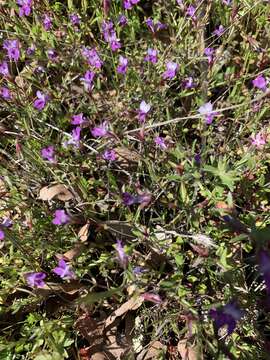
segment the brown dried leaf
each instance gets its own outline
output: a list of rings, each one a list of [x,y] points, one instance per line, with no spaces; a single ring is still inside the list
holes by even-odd
[[[67,201],[73,199],[74,197],[72,193],[62,184],[58,184],[50,187],[48,186],[44,187],[40,190],[39,197],[41,200],[48,201],[52,200],[55,196],[58,200],[65,201]]]
[[[178,342],[177,349],[180,355],[182,360],[202,360],[202,357],[198,352],[196,348],[188,344],[188,340],[186,337]]]
[[[106,328],[112,324],[115,320],[116,318],[121,316],[125,314],[127,312],[131,310],[135,310],[139,308],[142,304],[144,301],[144,299],[140,296],[136,297],[134,297],[129,300],[123,304],[108,317],[105,322],[105,328]]]
[[[166,348],[165,344],[164,346],[160,341],[154,341],[149,345],[148,349],[144,350],[138,355],[137,360],[142,360],[157,359],[160,354],[161,354],[162,350],[165,350]]]
[[[140,161],[141,159],[141,155],[134,151],[129,150],[128,148],[122,147],[117,147],[114,149],[117,155],[117,160],[122,162],[128,164],[131,162],[136,163]]]
[[[56,283],[49,283],[45,285],[45,286],[41,288],[37,288],[33,290],[34,293],[45,297],[55,293],[65,293],[71,295],[73,295],[85,288],[78,280],[74,280],[67,283],[62,284]]]
[[[90,224],[88,223],[84,225],[80,230],[78,234],[78,236],[81,242],[84,243],[82,242],[87,242],[88,238]]]

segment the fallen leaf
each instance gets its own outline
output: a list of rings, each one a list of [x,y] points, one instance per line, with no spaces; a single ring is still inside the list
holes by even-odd
[[[142,304],[144,301],[144,299],[140,296],[136,297],[134,297],[129,300],[123,304],[108,317],[105,322],[105,327],[107,327],[111,325],[115,320],[116,318],[121,316],[125,314],[125,313],[129,311],[138,309]]]
[[[182,360],[202,360],[202,357],[198,352],[196,348],[188,344],[188,340],[186,337],[178,342],[177,349],[180,355]]]
[[[90,224],[88,223],[84,225],[80,230],[78,234],[78,236],[81,242],[84,243],[82,242],[87,242],[88,238]]]
[[[76,244],[73,248],[69,250],[62,255],[61,254],[57,254],[56,257],[58,260],[63,259],[67,261],[70,261],[79,256],[85,247],[83,244]]]
[[[150,344],[148,348],[144,350],[138,355],[137,360],[144,360],[157,359],[158,357],[162,352],[162,351],[166,350],[166,346],[164,345],[159,341],[155,341],[151,343]]]
[[[49,186],[44,187],[40,190],[39,197],[40,199],[45,201],[49,201],[53,199],[55,197],[59,200],[63,201],[67,201],[73,199],[74,197],[72,193],[62,184],[57,184],[59,185]]]

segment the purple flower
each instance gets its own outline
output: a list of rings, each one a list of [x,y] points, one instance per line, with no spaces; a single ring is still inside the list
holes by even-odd
[[[212,123],[213,119],[216,114],[216,113],[213,112],[213,104],[212,106],[211,102],[207,102],[201,106],[200,107],[198,111],[202,116],[204,116],[206,124],[210,125]]]
[[[261,148],[266,144],[266,135],[265,135],[260,132],[256,134],[252,136],[251,135],[252,145],[253,145],[258,148],[260,149]]]
[[[196,19],[195,12],[196,14],[196,9],[193,5],[189,5],[186,12],[187,16],[188,16],[192,18],[194,20]]]
[[[106,150],[105,150],[102,156],[104,160],[109,161],[115,161],[116,159],[116,152],[112,149],[108,149]]]
[[[85,90],[87,91],[91,91],[93,88],[93,80],[95,76],[95,72],[89,70],[85,73],[84,77],[83,77],[79,79],[83,82]]]
[[[140,122],[144,122],[151,108],[151,105],[146,103],[147,102],[143,101],[140,104],[139,111],[138,115],[139,119]]]
[[[165,142],[165,138],[158,136],[154,139],[156,145],[162,149],[162,150],[166,150],[168,146],[167,145]]]
[[[29,57],[30,56],[34,55],[36,48],[33,44],[31,46],[26,49],[26,53]]]
[[[85,123],[85,119],[83,115],[83,113],[79,113],[81,114],[73,115],[72,117],[71,124],[74,125],[83,125],[81,124]]]
[[[137,201],[136,197],[127,192],[124,192],[122,195],[122,200],[124,205],[129,206],[130,206],[136,203]]]
[[[70,221],[70,217],[66,214],[65,210],[56,210],[54,214],[54,218],[52,222],[55,225],[62,225],[66,224]]]
[[[102,23],[102,30],[105,41],[109,43],[112,50],[112,51],[116,51],[117,49],[121,48],[121,44],[119,40],[120,39],[117,39],[116,33],[114,29],[114,25],[113,25],[112,21],[105,21],[105,19]]]
[[[120,74],[126,74],[128,65],[128,59],[123,57],[123,56],[120,55],[119,60],[119,65],[117,67],[117,72]]]
[[[74,14],[70,14],[69,17],[70,20],[73,26],[79,26],[80,24],[80,18],[78,14],[72,13]]]
[[[3,219],[1,226],[2,225],[4,227],[8,228],[12,226],[13,224],[12,220],[10,218],[6,217]]]
[[[117,240],[116,247],[116,249],[119,261],[122,267],[125,268],[127,267],[128,263],[129,260],[127,255],[124,250],[124,248],[121,241],[119,240]]]
[[[82,50],[82,54],[83,56],[87,61],[89,65],[97,69],[99,69],[102,67],[103,63],[99,56],[98,52],[93,48],[94,49],[89,49],[85,47]]]
[[[127,192],[124,192],[122,195],[122,200],[124,205],[129,206],[130,206],[137,203],[144,207],[148,205],[150,202],[152,198],[152,195],[148,193],[143,193],[139,195],[135,196]]]
[[[176,0],[176,1],[179,6],[183,6],[183,0]]]
[[[48,57],[50,60],[54,60],[58,57],[57,56],[54,50],[53,49],[49,49],[47,52]]]
[[[54,146],[48,146],[47,148],[43,148],[41,151],[41,155],[43,159],[47,160],[52,163],[55,163],[56,161],[54,151],[55,153]]]
[[[215,50],[213,48],[209,47],[207,47],[206,49],[205,47],[204,53],[206,56],[208,60],[208,62],[210,65],[213,61],[213,58]]]
[[[37,91],[36,94],[37,98],[34,102],[34,106],[37,110],[41,111],[46,105],[49,99],[49,96],[39,91]]]
[[[43,20],[43,26],[46,31],[50,30],[52,26],[52,18],[47,14],[45,14]]]
[[[38,273],[33,272],[25,275],[28,285],[32,287],[37,287],[41,288],[45,286],[46,285],[44,281],[45,277],[46,279],[46,274],[41,272],[36,272]]]
[[[104,137],[108,135],[108,124],[105,120],[99,127],[94,127],[91,131],[92,136],[96,138],[97,137]]]
[[[129,10],[130,9],[135,5],[138,3],[139,3],[140,0],[124,0],[123,3],[124,10],[125,9]]]
[[[17,2],[19,6],[19,15],[20,17],[25,16],[29,16],[31,12],[32,0],[17,0]]]
[[[192,77],[188,77],[185,81],[184,79],[183,85],[184,84],[185,89],[189,89],[194,87],[193,77],[192,79]]]
[[[194,159],[197,165],[199,165],[201,162],[201,155],[198,153],[194,155]]]
[[[177,63],[171,62],[167,62],[166,65],[166,70],[162,75],[163,79],[173,79],[176,75],[177,72],[179,68],[179,65]]]
[[[71,270],[69,266],[64,260],[65,259],[60,259],[58,262],[58,266],[53,269],[52,271],[56,274],[60,276],[61,278],[66,279],[74,279],[75,277],[75,273]]]
[[[20,49],[19,51],[20,44],[18,40],[5,40],[3,44],[3,48],[8,51],[7,52],[7,53],[10,60],[18,61],[20,56]]]
[[[231,0],[222,0],[223,4],[227,5],[228,6],[231,4]]]
[[[168,27],[164,24],[163,24],[159,21],[158,20],[155,24],[154,22],[151,18],[147,18],[145,21],[146,24],[152,33],[154,33],[163,29],[167,28]]]
[[[223,25],[219,25],[219,27],[214,30],[213,34],[215,34],[217,36],[221,36],[224,32],[225,29],[224,29]]]
[[[4,62],[0,63],[0,74],[4,76],[9,76],[10,74],[9,75],[9,70],[7,62],[3,61]]]
[[[154,64],[156,64],[158,60],[157,61],[157,57],[158,51],[154,49],[150,48],[148,48],[147,53],[147,54],[144,59],[146,61],[150,62]]]
[[[0,231],[0,241],[4,240],[5,236],[5,234],[3,230],[1,228]]]
[[[211,309],[209,314],[212,319],[213,319],[218,330],[224,326],[226,325],[227,327],[227,335],[230,335],[234,330],[236,326],[238,320],[240,320],[243,315],[243,311],[239,309],[235,302],[231,302],[219,309]]]
[[[260,75],[256,77],[252,82],[253,86],[261,90],[266,91],[266,86],[267,84],[266,80],[263,75]]]
[[[120,47],[121,49],[121,44],[119,40],[120,39],[117,39],[116,33],[114,33],[110,35],[109,39],[109,43],[111,48],[113,52],[119,49]]]
[[[81,128],[82,127],[78,126],[72,130],[72,135],[71,133],[70,138],[69,140],[64,142],[63,145],[65,147],[69,145],[72,145],[76,147],[79,147],[80,143],[80,138]]]
[[[118,24],[121,26],[126,26],[128,22],[128,21],[125,15],[121,14],[120,14],[118,18]]]
[[[1,87],[0,90],[0,96],[6,100],[10,100],[11,99],[11,95],[9,89],[5,87]]]

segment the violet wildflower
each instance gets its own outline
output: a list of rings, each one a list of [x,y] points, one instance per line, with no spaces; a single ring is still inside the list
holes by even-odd
[[[121,14],[120,14],[118,18],[118,24],[121,26],[126,26],[128,22],[128,21],[125,15]]]
[[[238,321],[240,320],[243,315],[243,311],[239,309],[235,302],[231,302],[219,309],[211,309],[209,313],[210,317],[213,319],[218,330],[224,326],[227,326],[227,336],[231,334],[234,330]]]
[[[66,214],[65,210],[56,210],[54,214],[54,218],[52,222],[55,225],[62,225],[66,224],[70,221],[70,217]]]
[[[212,106],[211,102],[207,102],[201,106],[200,107],[198,111],[204,117],[206,124],[210,125],[212,123],[213,119],[216,114],[216,113],[213,112],[213,104]]]
[[[26,53],[29,57],[30,56],[34,55],[36,48],[33,44],[31,46],[26,49]]]
[[[184,4],[183,5],[183,0],[176,0],[176,1],[179,6],[183,6]]]
[[[1,224],[3,227],[10,228],[13,224],[13,222],[10,218],[6,217],[5,217],[2,222]]]
[[[144,300],[145,301],[154,302],[152,303],[161,304],[162,302],[162,301],[161,297],[157,294],[146,292],[147,293],[143,293],[141,296]]]
[[[4,76],[9,76],[10,74],[9,75],[9,70],[8,65],[6,61],[2,61],[4,62],[0,63],[0,74]]]
[[[56,161],[55,157],[55,153],[54,146],[48,146],[47,148],[43,148],[41,151],[41,155],[43,159],[47,160],[52,163],[55,163]]]
[[[151,18],[147,18],[145,21],[146,24],[152,33],[155,33],[163,29],[167,28],[167,25],[164,24],[159,21],[158,20],[155,24],[154,22]]]
[[[36,94],[37,98],[34,102],[34,107],[39,111],[41,111],[46,105],[49,99],[49,96],[39,91],[37,91]]]
[[[165,141],[165,138],[164,137],[157,136],[154,140],[156,145],[161,149],[164,150],[166,150],[168,146],[167,145]]]
[[[58,266],[53,269],[52,271],[56,274],[60,276],[61,278],[66,279],[74,279],[75,277],[75,273],[71,270],[69,265],[63,260],[65,259],[60,259],[58,262]]]
[[[177,63],[171,62],[167,62],[166,65],[166,70],[162,75],[163,79],[173,79],[176,75],[177,72],[179,68],[179,65]]]
[[[112,21],[107,21],[105,20],[103,21],[101,26],[103,35],[106,42],[109,42],[110,35],[113,33],[115,33],[114,26]]]
[[[72,145],[76,147],[79,147],[80,143],[81,132],[81,128],[82,127],[78,126],[73,129],[71,134],[69,140],[65,141],[63,144],[64,147],[67,147],[68,145]]]
[[[217,35],[215,36],[220,36],[224,33],[225,29],[224,29],[223,25],[219,25],[219,27],[214,30],[213,34]]]
[[[265,135],[260,132],[256,134],[251,136],[252,144],[253,145],[259,149],[263,147],[266,143],[266,135]]]
[[[45,286],[45,284],[44,279],[46,278],[46,274],[41,272],[36,272],[38,273],[33,272],[31,273],[25,274],[26,279],[29,286],[34,287],[36,287],[41,288]]]
[[[92,136],[96,138],[97,137],[104,137],[108,135],[108,124],[105,120],[100,126],[96,127],[94,127],[91,131]]]
[[[193,5],[189,5],[186,12],[187,16],[191,17],[192,20],[196,20],[196,15],[195,17],[196,9]]]
[[[69,17],[70,21],[73,26],[79,26],[80,24],[80,18],[78,14],[74,13],[72,14],[70,14]]]
[[[99,55],[95,48],[91,49],[84,47],[82,50],[82,54],[83,56],[87,61],[89,65],[97,69],[99,69],[102,67],[103,63],[103,61],[101,60]]]
[[[132,9],[132,7],[138,3],[139,3],[140,0],[123,0],[123,5],[124,9],[128,10],[131,9]]]
[[[115,161],[116,159],[116,152],[112,149],[108,149],[106,150],[105,150],[102,156],[104,160],[109,161]]]
[[[147,102],[143,101],[140,104],[139,111],[138,115],[139,119],[140,122],[144,122],[151,108],[151,105],[146,103]]]
[[[126,74],[128,65],[128,59],[120,55],[119,60],[119,65],[117,67],[117,72],[120,74]]]
[[[207,47],[206,49],[205,47],[204,53],[206,56],[208,60],[208,62],[210,65],[213,61],[213,59],[215,51],[213,48],[209,47]]]
[[[125,268],[127,267],[129,259],[128,258],[127,254],[126,254],[123,246],[121,241],[119,240],[117,240],[116,247],[116,249],[119,261],[122,267]]]
[[[253,86],[261,90],[266,91],[266,86],[267,84],[266,80],[263,75],[260,75],[256,77],[252,82]]]
[[[142,193],[136,197],[136,202],[139,203],[141,208],[143,208],[149,205],[152,199],[152,194],[150,193],[144,192],[146,193]]]
[[[95,72],[89,70],[85,73],[84,77],[83,77],[79,79],[83,82],[85,90],[87,91],[91,91],[93,88],[93,80],[95,76]]]
[[[85,119],[83,115],[83,113],[79,113],[81,114],[73,115],[72,117],[71,124],[74,125],[83,125],[81,124],[85,123]]]
[[[25,16],[29,16],[31,12],[32,0],[17,0],[17,2],[19,6],[19,15],[20,17]]]
[[[259,259],[260,270],[263,276],[265,282],[267,293],[270,293],[270,257],[269,253],[265,250],[261,250],[258,255]]]
[[[11,95],[9,89],[6,87],[1,87],[0,90],[0,96],[6,100],[10,100],[11,99]]]
[[[127,192],[124,192],[122,195],[122,200],[124,205],[129,206],[130,206],[136,203],[137,201],[136,197]]]
[[[197,165],[199,165],[201,162],[201,155],[198,153],[194,155],[194,160]]]
[[[5,40],[3,44],[3,48],[8,51],[7,52],[7,53],[10,60],[18,61],[20,56],[20,49],[19,51],[20,44],[18,40]]]
[[[147,54],[144,59],[146,61],[150,62],[154,64],[156,64],[158,60],[157,61],[157,57],[158,51],[154,49],[150,48],[148,48],[147,53]]]
[[[194,84],[193,79],[192,77],[188,77],[185,81],[184,79],[183,85],[184,84],[185,89],[189,89],[194,88]]]
[[[227,5],[227,6],[231,5],[231,0],[222,0],[223,4]]]
[[[53,49],[49,49],[47,52],[47,55],[50,60],[54,60],[58,57],[57,56],[54,50]]]
[[[51,29],[52,25],[52,18],[47,14],[45,14],[43,20],[43,26],[46,31],[49,31]]]
[[[111,48],[113,52],[119,49],[120,47],[121,49],[121,44],[119,40],[116,35],[116,33],[114,33],[110,35],[109,39],[109,43]]]
[[[5,234],[3,230],[1,228],[0,231],[0,241],[4,240],[5,236]]]

